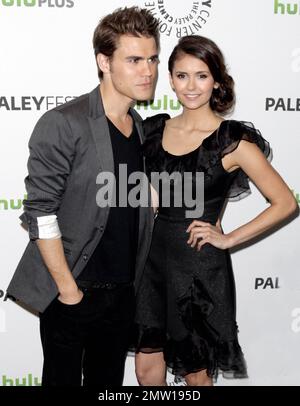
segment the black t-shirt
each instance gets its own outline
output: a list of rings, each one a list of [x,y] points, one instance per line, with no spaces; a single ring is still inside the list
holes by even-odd
[[[126,283],[132,281],[134,277],[134,273],[137,249],[138,239],[139,207],[135,208],[128,205],[125,207],[119,207],[119,164],[127,164],[127,180],[132,172],[143,171],[143,163],[141,153],[141,145],[138,133],[134,124],[132,132],[129,137],[124,136],[112,122],[107,118],[112,146],[114,161],[114,167],[116,183],[116,207],[111,207],[106,227],[101,240],[92,255],[86,267],[77,279],[84,280],[106,282]],[[128,194],[135,185],[128,185],[127,181],[127,186]]]

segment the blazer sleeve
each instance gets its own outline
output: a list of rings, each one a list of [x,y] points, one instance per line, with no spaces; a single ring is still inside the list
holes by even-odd
[[[31,136],[29,143],[28,176],[24,179],[27,193],[27,198],[23,201],[24,209],[24,213],[19,217],[28,228],[30,240],[40,238],[39,233],[39,224],[43,224],[42,217],[55,215],[60,205],[65,190],[66,182],[72,168],[72,164],[75,154],[75,145],[74,140],[70,126],[66,119],[60,111],[52,110],[42,116],[36,125]]]

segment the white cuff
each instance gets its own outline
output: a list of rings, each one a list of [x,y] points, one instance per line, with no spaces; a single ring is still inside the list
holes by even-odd
[[[56,215],[51,215],[47,216],[37,217],[38,232],[39,238],[40,239],[57,239],[61,237],[61,233],[58,224]]]

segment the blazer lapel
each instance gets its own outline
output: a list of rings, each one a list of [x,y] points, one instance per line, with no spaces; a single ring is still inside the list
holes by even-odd
[[[132,108],[131,107],[130,111],[132,118],[133,116],[135,126],[136,126],[139,136],[141,143],[141,145],[144,141],[144,136],[142,126],[142,121],[143,121],[139,114]]]
[[[95,143],[97,155],[99,159],[99,165],[102,171],[108,171],[114,174],[114,160],[108,125],[105,114],[100,94],[99,86],[90,93],[90,109],[88,118],[93,138]],[[151,239],[151,232],[153,225],[153,212],[152,207],[139,207],[139,239],[136,266],[136,285],[140,279],[149,248]],[[142,124],[142,119],[134,109],[130,109],[142,144],[144,142],[144,138]],[[145,186],[148,190],[148,195],[150,198],[150,189],[148,181]],[[145,172],[145,159],[143,156],[144,170]]]
[[[142,119],[138,113],[132,108],[131,107],[130,112],[134,120],[134,125],[136,126],[136,130],[137,129],[141,144],[143,144],[145,139],[144,136],[142,125],[143,120]],[[144,155],[143,158],[143,171],[146,172],[145,159]]]
[[[139,207],[139,236],[138,249],[136,261],[135,286],[137,290],[142,276],[145,263],[149,251],[151,239],[151,234],[153,226],[154,219],[153,210],[151,206],[151,198],[150,185],[148,181],[146,181],[146,184],[141,184],[142,188],[146,187],[148,195],[148,207]],[[143,131],[142,123],[143,121],[139,114],[133,109],[131,109],[131,113],[134,120],[140,139],[142,145],[145,139]],[[146,171],[145,162],[145,158],[143,155],[143,166],[144,174]]]
[[[99,86],[90,93],[90,109],[88,118],[91,130],[92,135],[95,143],[97,155],[99,159],[99,164],[102,171],[114,173],[114,164],[113,153],[110,136],[108,125],[103,107],[102,100],[101,101]]]

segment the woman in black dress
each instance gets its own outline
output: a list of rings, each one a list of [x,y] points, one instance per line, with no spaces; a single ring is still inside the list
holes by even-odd
[[[169,58],[170,83],[183,107],[183,113],[173,118],[161,113],[144,121],[146,141],[143,147],[149,177],[155,173],[166,172],[170,174],[191,172],[194,197],[197,189],[196,172],[204,173],[204,211],[195,221],[188,217],[186,204],[177,207],[174,200],[176,181],[171,184],[171,198],[169,207],[162,202],[163,189],[158,189],[159,206],[154,226],[152,242],[141,285],[137,295],[137,321],[139,332],[136,360],[137,379],[141,385],[166,385],[166,367],[171,368],[174,374],[184,376],[188,385],[207,386],[212,385],[212,378],[221,370],[225,377],[247,377],[243,354],[238,342],[235,315],[235,298],[234,281],[228,249],[259,235],[295,212],[297,206],[294,198],[288,187],[266,159],[270,153],[269,145],[251,123],[223,119],[222,116],[229,112],[234,102],[233,80],[227,73],[222,53],[212,40],[198,36],[188,36],[181,39]],[[228,233],[223,233],[220,224],[221,213],[226,198],[239,198],[249,192],[248,177],[254,182],[271,205],[251,221]]]

